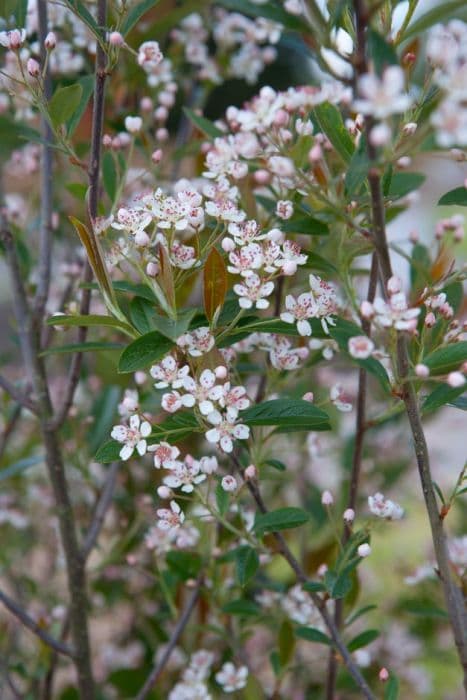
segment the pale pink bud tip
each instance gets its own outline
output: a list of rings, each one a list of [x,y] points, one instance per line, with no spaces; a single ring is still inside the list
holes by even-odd
[[[373,305],[369,302],[367,301],[363,301],[360,307],[360,311],[363,318],[368,319],[374,318],[373,317],[375,312],[374,311]]]
[[[49,32],[46,37],[44,41],[44,45],[47,50],[52,50],[56,47],[57,41],[56,36],[54,32]]]
[[[464,375],[460,372],[456,371],[448,374],[447,378],[447,382],[451,387],[456,388],[460,387],[464,385],[466,381]]]
[[[325,490],[322,494],[321,499],[321,503],[325,506],[329,506],[333,504],[334,500],[332,493],[328,490]]]
[[[369,544],[365,543],[361,545],[360,545],[357,550],[358,555],[363,558],[368,557],[371,553],[371,548]]]
[[[113,46],[119,47],[123,45],[124,43],[124,38],[120,32],[115,31],[110,33],[109,38],[109,43]]]
[[[237,482],[235,478],[231,475],[226,475],[228,476],[223,477],[221,482],[221,486],[224,491],[228,492],[232,492],[236,490],[237,486]]]
[[[387,285],[387,289],[389,294],[396,294],[400,292],[402,288],[402,284],[400,279],[397,276],[393,276],[388,280]]]
[[[254,464],[250,464],[245,470],[244,475],[247,480],[255,479],[257,475],[257,470],[255,465]]]
[[[314,395],[313,392],[307,392],[303,395],[302,399],[311,403],[312,403],[314,399]]]
[[[351,508],[349,508],[345,510],[343,514],[343,518],[346,523],[351,523],[354,521],[355,517],[355,511]]]
[[[429,367],[424,364],[420,363],[415,366],[415,375],[421,378],[425,378],[429,376],[430,372]]]
[[[163,151],[160,149],[156,149],[152,154],[151,158],[153,163],[156,164],[160,163],[162,159],[163,155]]]
[[[431,328],[435,325],[436,321],[435,315],[431,312],[430,312],[426,315],[425,320],[425,325],[427,328]]]
[[[384,666],[379,672],[379,679],[381,682],[385,682],[387,681],[389,677],[389,673],[387,669]]]
[[[157,488],[157,493],[160,498],[164,499],[168,499],[172,497],[173,493],[171,489],[164,485],[162,485]]]
[[[38,62],[34,59],[33,58],[29,58],[27,62],[27,70],[30,76],[34,77],[38,77],[40,74],[40,66]]]
[[[216,378],[221,379],[225,379],[227,376],[228,372],[226,367],[221,365],[217,367],[216,367],[214,371]]]

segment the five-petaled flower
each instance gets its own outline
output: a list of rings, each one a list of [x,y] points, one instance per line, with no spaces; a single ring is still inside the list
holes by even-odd
[[[125,461],[131,457],[135,449],[141,457],[147,452],[147,443],[146,438],[151,434],[151,424],[145,420],[141,420],[140,416],[136,414],[130,417],[129,426],[120,424],[113,427],[111,433],[111,437],[118,442],[123,443],[123,447],[120,451],[120,458]]]

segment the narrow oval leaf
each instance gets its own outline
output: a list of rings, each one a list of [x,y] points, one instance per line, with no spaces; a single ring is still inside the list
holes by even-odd
[[[206,260],[203,272],[203,280],[204,286],[203,293],[205,314],[211,323],[217,312],[217,315],[223,306],[227,290],[227,273],[225,263],[221,254],[213,247]]]
[[[285,429],[297,431],[302,430],[330,430],[329,417],[325,412],[306,401],[302,400],[286,399],[278,399],[264,402],[254,406],[242,412],[241,416],[242,422],[250,426],[277,426]]]
[[[287,507],[261,514],[257,514],[255,519],[254,530],[257,534],[260,534],[299,527],[309,521],[310,517],[308,513],[302,509],[294,507]]]
[[[89,342],[76,343],[72,343],[49,348],[40,353],[40,356],[48,356],[54,354],[63,354],[79,352],[89,352],[108,351],[121,350],[123,344],[109,342],[87,341]]]
[[[142,1],[134,5],[129,11],[123,22],[120,30],[122,35],[125,36],[133,29],[146,12],[153,8],[158,4],[158,0],[142,0]]]
[[[462,341],[447,346],[434,351],[423,359],[423,363],[429,367],[431,375],[436,375],[445,374],[458,369],[467,359],[467,341]]]
[[[242,587],[255,575],[259,567],[259,558],[255,549],[247,545],[245,545],[240,547],[236,550],[235,557],[237,580]]]
[[[51,121],[55,127],[68,121],[80,105],[83,89],[79,82],[72,85],[57,89],[54,93],[48,105],[48,109]]]
[[[315,115],[321,129],[328,138],[335,150],[346,164],[349,163],[355,150],[355,147],[349,134],[344,124],[340,111],[333,105],[326,101],[314,109]]]
[[[174,342],[170,340],[157,331],[153,331],[142,336],[126,347],[119,359],[118,371],[121,373],[127,373],[147,368],[151,364],[159,361],[173,348]]]
[[[260,614],[261,610],[257,604],[250,600],[239,599],[230,602],[223,606],[222,611],[231,614],[253,616]]]
[[[185,107],[183,110],[188,119],[203,133],[207,136],[211,138],[215,138],[221,136],[223,136],[223,132],[214,125],[211,121],[204,117],[197,114],[192,110]]]
[[[379,631],[374,629],[369,629],[359,634],[350,641],[347,646],[349,651],[352,652],[356,651],[356,650],[366,646],[379,637]]]
[[[442,196],[438,202],[438,205],[450,205],[467,206],[467,188],[462,186],[454,189],[448,192]]]
[[[308,627],[298,627],[295,631],[295,635],[300,638],[312,642],[324,644],[328,645],[332,645],[332,640],[325,634],[316,628]]]

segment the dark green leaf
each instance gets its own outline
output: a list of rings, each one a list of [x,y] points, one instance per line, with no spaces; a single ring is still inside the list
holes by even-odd
[[[226,613],[238,615],[253,616],[258,615],[262,611],[257,604],[252,601],[243,599],[238,599],[228,603],[222,607],[222,611]]]
[[[331,598],[337,599],[345,597],[352,587],[352,580],[346,573],[342,574],[338,574],[334,571],[328,570],[325,574],[324,580],[326,588]]]
[[[286,469],[286,465],[282,462],[276,459],[268,459],[264,461],[264,464],[270,466],[278,471],[285,471]]]
[[[171,551],[166,554],[166,561],[170,569],[184,580],[196,578],[201,570],[202,562],[200,555],[192,552]]]
[[[349,617],[347,621],[346,622],[346,626],[347,626],[351,625],[354,621],[368,612],[373,610],[377,608],[377,606],[373,604],[371,604],[360,608],[351,615]]]
[[[390,199],[396,200],[405,196],[414,190],[418,189],[422,185],[426,178],[425,174],[417,173],[398,172],[393,174],[386,192],[385,192]]]
[[[79,79],[78,82],[82,89],[80,101],[72,115],[67,122],[67,130],[68,138],[72,136],[79,124],[85,112],[91,96],[93,94],[94,86],[94,75],[88,75]]]
[[[175,443],[183,440],[188,437],[194,432],[200,430],[198,422],[195,415],[190,411],[176,413],[165,420],[161,423],[153,425],[153,429],[151,435],[148,439],[148,444],[153,444],[162,441],[167,441],[170,443]]]
[[[143,17],[145,13],[153,8],[158,4],[158,0],[143,0],[131,7],[123,22],[120,30],[122,35],[125,36],[135,27],[139,20]]]
[[[99,463],[109,463],[120,460],[120,452],[123,445],[114,440],[109,440],[100,447],[97,451],[94,457],[94,460]]]
[[[322,582],[314,581],[308,581],[302,586],[305,591],[312,593],[320,592],[325,590],[325,586]]]
[[[217,508],[221,516],[224,516],[228,509],[229,501],[229,493],[224,490],[220,480],[217,484],[215,493],[216,501]]]
[[[397,677],[391,674],[389,679],[386,685],[384,693],[384,700],[397,700],[399,696],[399,683]]]
[[[465,391],[465,386],[457,387],[451,387],[446,384],[441,384],[434,389],[425,399],[422,405],[422,413],[428,413],[436,410],[442,406],[447,405],[451,405],[455,407],[460,407],[456,404],[460,401],[462,403],[462,395]]]
[[[110,433],[114,420],[121,392],[120,386],[107,386],[99,392],[95,400],[91,409],[91,414],[94,419],[88,432],[87,439],[90,451],[94,453],[102,442]]]
[[[102,43],[102,36],[101,29],[97,24],[93,17],[86,7],[84,3],[80,0],[66,0],[66,3],[79,18],[84,22],[91,32],[100,43]]]
[[[136,371],[141,369],[145,369],[150,365],[162,359],[173,347],[174,343],[157,331],[153,331],[142,336],[126,347],[119,359],[118,371],[121,373],[127,373]]]
[[[430,375],[435,375],[446,374],[454,370],[458,370],[463,363],[467,360],[467,341],[461,341],[438,349],[431,353],[423,359],[423,363],[429,367],[430,371]]]
[[[438,202],[438,205],[452,205],[467,206],[467,188],[463,186],[452,190],[443,195]]]
[[[75,84],[57,89],[54,93],[48,105],[48,109],[51,121],[55,127],[65,123],[70,119],[78,108],[82,97],[83,89],[79,82]]]
[[[330,276],[336,274],[337,270],[335,266],[330,262],[318,254],[314,252],[307,252],[307,261],[304,267],[318,273],[323,274]],[[304,253],[307,251],[303,251]]]
[[[300,638],[312,642],[324,644],[328,645],[332,645],[332,640],[325,634],[316,628],[308,627],[298,627],[295,631],[295,635]]]
[[[293,218],[281,225],[281,228],[284,232],[289,233],[307,235],[329,235],[329,228],[327,224],[317,219],[310,216],[302,217]]]
[[[207,136],[213,139],[220,136],[223,136],[223,132],[210,121],[204,117],[197,114],[192,110],[185,107],[184,112],[190,121],[202,132]]]
[[[344,124],[340,111],[332,104],[326,102],[317,106],[314,111],[321,130],[326,135],[336,151],[341,157],[346,164],[350,163],[352,157],[355,150],[353,142]]]
[[[278,399],[264,402],[254,406],[242,412],[241,416],[242,422],[250,426],[276,426],[298,430],[326,430],[330,429],[329,419],[327,414],[307,401],[292,399]]]
[[[295,645],[294,629],[289,620],[285,620],[281,625],[278,637],[279,659],[282,667],[286,666],[292,658],[294,653]]]
[[[104,188],[112,204],[114,203],[117,192],[118,185],[117,174],[114,157],[111,151],[105,151],[102,161],[102,173]]]
[[[396,53],[392,45],[388,44],[384,38],[376,31],[370,28],[368,35],[368,49],[370,57],[374,65],[377,74],[380,76],[385,68],[390,65],[398,65],[399,61]]]
[[[357,149],[353,154],[349,164],[345,178],[345,185],[346,195],[349,197],[360,190],[367,177],[370,164],[367,154],[366,137],[362,135]]]
[[[62,354],[78,352],[89,352],[106,351],[121,350],[123,344],[117,343],[105,342],[87,341],[89,342],[77,343],[72,343],[49,348],[40,353],[40,356],[46,356],[54,354]]]
[[[259,558],[255,549],[247,545],[244,545],[237,548],[235,554],[236,573],[239,584],[243,587],[256,573],[259,567]]]
[[[48,318],[46,322],[49,325],[55,326],[78,327],[110,327],[119,328],[128,332],[133,332],[133,329],[127,324],[111,316],[105,315],[90,314],[88,315],[75,315],[53,316]]]
[[[369,629],[359,634],[355,637],[348,643],[347,647],[350,652],[353,652],[361,648],[366,646],[379,637],[379,631],[374,629]]]
[[[265,533],[294,528],[298,527],[308,522],[310,518],[309,514],[302,509],[294,507],[287,507],[271,511],[263,514],[257,513],[255,520],[254,529],[256,533],[261,535]]]

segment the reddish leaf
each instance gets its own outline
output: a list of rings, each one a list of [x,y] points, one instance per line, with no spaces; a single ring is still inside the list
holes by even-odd
[[[206,261],[204,269],[204,304],[206,315],[211,322],[216,313],[222,308],[227,290],[227,275],[225,263],[220,253],[213,247]]]
[[[160,269],[159,283],[164,293],[169,306],[173,309],[175,308],[175,291],[173,273],[173,269],[166,249],[161,244],[159,247]]]

